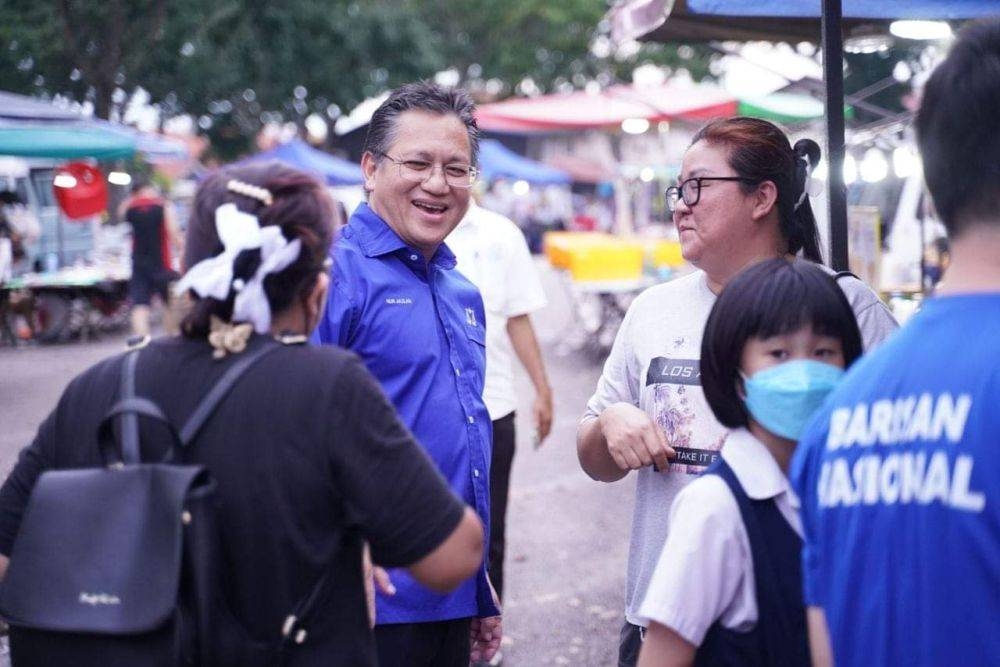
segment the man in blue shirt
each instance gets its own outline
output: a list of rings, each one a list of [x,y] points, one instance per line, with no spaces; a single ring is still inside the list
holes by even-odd
[[[927,83],[916,124],[927,186],[951,239],[952,261],[936,294],[906,326],[851,370],[801,440],[790,472],[801,502],[804,533],[803,573],[814,665],[1000,665],[1000,415],[1000,137],[995,128],[1000,112],[1000,21],[993,20],[968,27]]]
[[[486,526],[489,521],[489,468],[491,457],[491,421],[482,397],[485,366],[485,317],[480,292],[455,269],[456,258],[442,241],[465,216],[476,172],[478,132],[468,94],[423,82],[399,87],[376,111],[369,126],[362,163],[368,201],[354,212],[334,247],[331,291],[325,315],[313,335],[314,341],[339,345],[357,353],[380,383],[401,416],[456,493],[475,509]],[[401,569],[388,572],[395,592],[378,591],[375,635],[381,666],[418,665],[467,667],[470,660],[490,659],[500,643],[500,615],[484,568],[450,595],[439,595],[422,586]],[[385,512],[421,512],[421,507],[386,507]]]

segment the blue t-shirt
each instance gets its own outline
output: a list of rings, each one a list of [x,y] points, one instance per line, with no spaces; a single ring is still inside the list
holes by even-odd
[[[955,666],[1000,665],[1000,294],[946,296],[929,300],[908,325],[853,367],[805,432],[792,463],[791,478],[801,499],[805,544],[803,554],[804,591],[807,605],[824,608],[836,665]]]
[[[408,246],[369,206],[360,205],[332,249],[331,287],[324,315],[313,334],[312,342],[338,345],[358,353],[394,405],[401,418],[438,467],[454,492],[476,510],[485,527],[489,525],[489,466],[491,458],[492,425],[482,397],[485,369],[485,316],[480,293],[455,269],[456,258],[443,243],[428,262],[420,252]],[[487,582],[484,563],[478,575],[445,596],[423,587],[403,570],[389,571],[397,594],[377,597],[377,623],[426,622],[497,614]],[[387,511],[420,512],[420,507],[386,509]]]

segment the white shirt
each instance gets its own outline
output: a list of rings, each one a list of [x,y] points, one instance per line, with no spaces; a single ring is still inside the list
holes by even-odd
[[[471,203],[466,216],[444,241],[456,256],[458,270],[480,290],[486,314],[486,373],[483,397],[492,421],[505,416],[516,410],[517,400],[514,386],[513,349],[505,327],[509,318],[531,313],[544,307],[547,301],[522,232],[512,221],[503,216]]]
[[[639,614],[647,624],[652,621],[668,627],[696,646],[701,644],[709,628],[717,619],[726,628],[741,631],[751,630],[758,618],[752,555],[746,530],[735,498],[726,483],[718,475],[704,475],[693,481],[677,495],[670,513],[670,530],[656,566]],[[745,429],[731,430],[721,453],[749,497],[754,500],[773,499],[783,517],[801,537],[802,531],[799,515],[799,502],[786,477],[764,445]]]

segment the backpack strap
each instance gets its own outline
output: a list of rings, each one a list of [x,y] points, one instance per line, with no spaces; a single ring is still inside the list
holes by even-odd
[[[852,277],[856,279],[856,280],[860,280],[857,275],[852,272],[848,270],[842,270],[844,271],[839,271],[834,274],[834,280],[838,282],[841,278],[848,277]]]
[[[121,413],[121,454],[123,462],[138,463],[141,459],[139,443],[139,432],[138,415],[131,411]],[[127,354],[123,365],[121,377],[120,401],[128,401],[135,398],[135,369],[140,348],[135,348]]]
[[[166,424],[173,437],[175,444],[182,448],[190,444],[201,428],[226,395],[249,368],[265,356],[282,346],[266,343],[259,348],[240,357],[211,388],[178,433],[157,405],[147,399],[137,398],[135,394],[135,377],[138,358],[141,349],[134,349],[127,354],[122,366],[120,397],[99,426],[98,437],[106,465],[109,461],[110,421],[117,416],[121,421],[121,462],[129,464],[141,463],[138,419],[140,415],[151,417]],[[168,450],[168,458],[173,454]]]
[[[302,644],[306,640],[308,633],[305,627],[311,619],[333,575],[333,558],[324,572],[307,595],[299,601],[292,613],[287,616],[281,630],[282,637],[279,647],[279,655],[284,656],[285,652],[294,645]]]
[[[282,346],[277,344],[265,344],[259,348],[240,357],[223,375],[213,386],[180,430],[180,443],[185,447],[191,443],[214,410],[243,374],[254,364],[268,354]]]

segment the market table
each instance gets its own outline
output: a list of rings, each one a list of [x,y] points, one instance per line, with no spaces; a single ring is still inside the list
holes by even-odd
[[[31,312],[27,315],[34,319],[36,340],[44,343],[65,341],[75,336],[85,340],[99,331],[124,325],[127,317],[127,290],[129,271],[125,266],[85,266],[81,267],[69,267],[53,272],[24,274],[0,284],[0,338],[8,338],[12,344],[18,340],[10,325],[10,306],[12,295],[18,293],[31,300]]]

